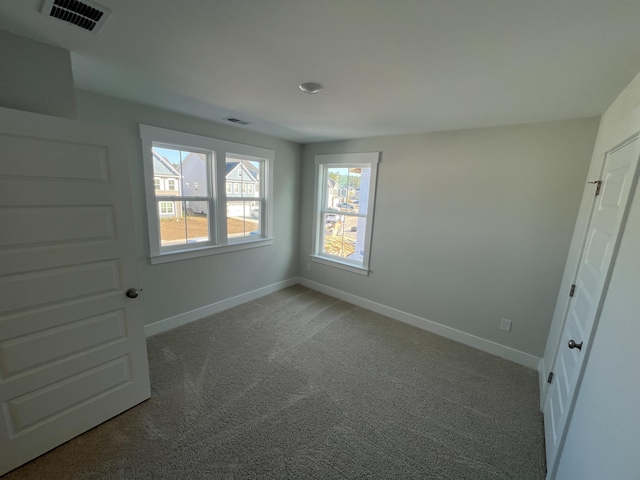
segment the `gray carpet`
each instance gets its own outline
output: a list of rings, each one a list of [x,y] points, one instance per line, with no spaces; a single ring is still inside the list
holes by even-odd
[[[544,442],[536,372],[302,287],[295,286],[157,336],[148,341],[153,398],[7,475],[3,480],[30,479],[227,479],[239,478],[272,479],[543,479],[545,475]]]

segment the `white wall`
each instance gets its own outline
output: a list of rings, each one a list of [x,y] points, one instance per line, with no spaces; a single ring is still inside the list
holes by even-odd
[[[202,308],[298,276],[297,256],[298,208],[301,147],[296,144],[264,135],[147,106],[82,91],[76,91],[78,118],[87,122],[121,127],[126,130],[134,204],[133,211],[136,228],[136,239],[146,326],[178,317],[192,310]],[[274,243],[269,246],[155,265],[150,264],[143,175],[142,152],[138,130],[141,123],[258,146],[275,150],[274,175]],[[197,314],[185,317],[189,319],[200,316],[206,309]]]
[[[564,480],[587,480],[640,478],[640,417],[638,410],[640,403],[640,382],[637,371],[640,363],[640,350],[638,344],[640,331],[640,187],[636,189],[609,286],[586,364],[583,379],[578,391],[573,415],[570,420],[566,441],[560,456],[557,478]],[[592,168],[602,164],[602,154],[611,147],[640,130],[640,76],[639,74],[603,115],[594,154]],[[550,343],[557,344],[557,339],[550,336]]]
[[[568,121],[440,133],[381,137],[305,145],[303,149],[303,190],[300,243],[301,274],[307,279],[370,300],[536,357],[542,356],[599,121],[592,118]],[[307,270],[308,256],[311,252],[311,229],[314,155],[321,153],[383,151],[379,169],[370,276],[365,277],[315,263]],[[502,317],[513,321],[512,331],[508,333],[498,329]]]
[[[76,113],[70,54],[67,50],[48,45],[0,30],[0,65],[2,65],[2,74],[0,74],[0,106],[8,108],[69,118],[75,118]]]

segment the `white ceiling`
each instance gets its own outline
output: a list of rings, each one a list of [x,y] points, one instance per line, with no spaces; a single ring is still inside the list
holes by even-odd
[[[600,115],[640,69],[640,0],[114,0],[96,0],[114,12],[97,35],[40,14],[42,0],[3,0],[0,4],[0,28],[72,51],[75,87],[219,121],[231,115],[252,123],[244,128],[299,142],[494,126]],[[326,88],[317,95],[303,94],[296,86],[305,81],[319,82]]]

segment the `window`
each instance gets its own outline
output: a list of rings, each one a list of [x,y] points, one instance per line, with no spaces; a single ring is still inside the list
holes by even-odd
[[[267,245],[271,244],[272,203],[269,193],[271,189],[271,165],[275,153],[271,150],[144,125],[140,125],[143,146],[144,168],[148,184],[153,180],[154,189],[146,191],[151,263],[158,263]],[[249,181],[257,182],[266,194],[261,197],[252,196],[255,206],[244,200],[244,195],[239,193],[241,184]],[[157,189],[155,179],[158,175],[167,178],[167,191]],[[235,195],[231,195],[232,183]]]
[[[315,156],[317,189],[314,224],[315,228],[312,260],[318,262],[366,275],[369,271],[370,250],[377,169],[380,153],[376,152],[368,153],[321,155]]]
[[[227,231],[230,238],[238,238],[256,236],[261,234],[260,218],[262,217],[262,205],[264,205],[264,197],[259,197],[253,193],[250,197],[247,193],[247,185],[262,184],[265,159],[258,159],[244,156],[227,154],[226,165],[227,177],[240,182],[234,184],[234,196],[227,196]]]
[[[175,213],[174,204],[173,202],[159,202],[160,214],[162,215],[169,214],[173,215]]]
[[[248,187],[248,192],[249,194],[253,194],[254,192],[254,186],[253,184],[249,184]]]
[[[157,190],[161,190],[161,179],[159,178],[154,178],[154,189]]]

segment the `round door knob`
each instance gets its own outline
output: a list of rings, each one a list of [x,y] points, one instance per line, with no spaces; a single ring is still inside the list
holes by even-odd
[[[577,343],[573,340],[569,340],[568,345],[569,348],[572,349],[576,348],[579,350],[581,350],[583,343],[584,342]]]
[[[131,288],[126,291],[126,296],[130,298],[137,298],[139,294],[138,290],[134,288]]]

